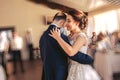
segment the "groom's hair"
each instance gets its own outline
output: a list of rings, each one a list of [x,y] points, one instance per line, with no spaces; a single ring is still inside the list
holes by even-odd
[[[54,20],[58,20],[58,21],[62,19],[65,20],[66,20],[66,14],[63,12],[59,12],[57,13],[56,13],[53,19]]]

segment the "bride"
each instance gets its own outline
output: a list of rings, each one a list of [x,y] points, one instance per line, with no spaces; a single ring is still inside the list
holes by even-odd
[[[69,40],[72,46],[71,46],[64,41],[60,36],[60,30],[59,30],[56,28],[52,30],[51,29],[51,34],[48,34],[52,37],[57,40],[57,41],[66,53],[70,56],[71,56],[75,55],[78,51],[80,51],[86,54],[88,45],[88,39],[85,33],[85,30],[87,26],[88,21],[87,17],[83,12],[75,10],[72,10],[67,13],[68,14],[67,16],[66,25],[67,29],[71,32],[69,36],[68,35],[69,39]],[[83,64],[81,64],[75,61],[71,60],[70,59],[69,71],[67,80],[100,80],[100,78],[96,71],[89,65]]]

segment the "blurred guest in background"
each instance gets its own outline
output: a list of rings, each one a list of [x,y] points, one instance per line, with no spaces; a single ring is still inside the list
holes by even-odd
[[[19,35],[18,36],[16,32],[13,32],[13,37],[11,41],[11,49],[13,56],[13,60],[14,70],[13,74],[17,73],[16,72],[17,60],[20,64],[21,72],[24,72],[23,64],[22,60],[21,51],[23,47],[23,40]]]
[[[8,42],[6,37],[5,34],[0,33],[0,62],[5,70],[7,76],[6,62],[5,55],[7,54],[5,54],[8,48]]]
[[[98,36],[97,50],[105,52],[112,49],[112,43],[113,45],[116,45],[114,44],[115,42],[114,41],[115,39],[113,38],[113,40],[111,40],[110,36],[106,35],[106,34],[101,33]],[[112,41],[112,42],[111,42]]]
[[[97,39],[96,32],[92,32],[92,37],[90,39],[89,47],[92,51],[93,55],[95,54],[96,50],[97,43]]]
[[[25,35],[26,39],[27,46],[29,53],[29,59],[30,61],[33,60],[33,39],[32,35],[31,30],[27,30],[26,33],[26,37]]]
[[[96,32],[92,32],[91,43],[92,45],[96,45],[97,39]]]
[[[119,48],[120,48],[120,31],[119,30],[117,34],[117,38],[116,47]]]
[[[90,38],[90,42],[88,46],[88,53],[92,53],[91,54],[94,60],[95,58],[95,56],[97,44],[97,37],[96,32],[92,32],[92,37]],[[94,67],[93,64],[95,63],[92,63],[92,67]]]
[[[110,39],[112,48],[113,50],[116,46],[117,38],[117,32],[115,32],[117,31],[113,32],[111,36],[111,41]]]

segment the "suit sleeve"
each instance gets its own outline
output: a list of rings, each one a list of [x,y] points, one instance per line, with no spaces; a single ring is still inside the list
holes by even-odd
[[[69,56],[69,58],[73,60],[82,64],[92,64],[93,62],[93,58],[88,55],[81,52],[79,52],[73,56]]]

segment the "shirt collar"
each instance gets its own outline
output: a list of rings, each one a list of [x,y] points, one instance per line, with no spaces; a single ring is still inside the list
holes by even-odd
[[[49,25],[54,25],[59,29],[61,28],[57,26],[59,25],[52,23]]]

